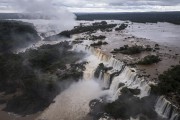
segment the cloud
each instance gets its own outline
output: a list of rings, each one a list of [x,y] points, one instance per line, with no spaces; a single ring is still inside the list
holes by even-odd
[[[150,6],[173,6],[179,4],[180,2],[179,0],[170,0],[172,1],[166,0],[129,0],[127,1],[123,0],[117,1],[119,0],[113,0],[109,2],[110,5],[115,6],[145,6],[143,5]]]
[[[75,19],[75,15],[67,10],[65,7],[61,6],[56,7],[54,1],[50,0],[0,0],[0,9],[1,11],[10,12],[14,12],[29,13],[33,15],[34,17],[36,14],[36,18],[42,18],[42,16],[47,17],[45,18],[53,19],[56,24],[56,27],[60,28],[62,30],[72,29],[76,23]],[[47,23],[45,24],[50,25],[52,24],[47,22]]]
[[[21,8],[22,6],[22,9],[24,5],[27,6],[31,3],[32,4],[35,2],[33,1],[38,1],[38,3],[35,8],[34,6],[33,9],[37,11],[38,11],[39,8],[37,6],[42,3],[47,3],[47,4],[51,3],[54,6],[58,8],[63,6],[64,7],[68,8],[68,9],[73,11],[77,11],[77,10],[82,12],[87,11],[91,12],[92,11],[132,11],[133,8],[135,12],[136,11],[174,11],[172,10],[179,11],[180,9],[180,1],[178,0],[97,0],[99,1],[95,0],[30,0],[29,1],[30,2],[26,4],[22,4],[24,3],[21,1],[27,1],[29,0],[25,0],[0,0],[0,6],[1,6],[7,6],[9,10],[10,6],[16,6],[16,4],[14,4],[14,1],[19,1],[20,3],[22,2]],[[44,4],[45,6],[46,9],[46,4]],[[45,8],[44,11],[47,11]],[[0,7],[1,10],[2,7]]]

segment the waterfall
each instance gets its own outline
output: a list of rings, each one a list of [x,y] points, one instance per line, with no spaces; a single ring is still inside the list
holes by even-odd
[[[141,91],[140,95],[137,96],[141,98],[147,96],[150,94],[150,87],[147,82],[144,82],[146,81],[142,78],[138,78],[136,73],[135,72],[131,72],[133,71],[128,67],[126,66],[122,72],[121,72],[119,76],[117,76],[114,78],[110,87],[110,89],[112,92],[114,96],[112,97],[117,98],[118,98],[118,97],[120,93],[121,88],[119,88],[119,84],[121,83],[125,84],[126,87],[130,88],[135,89],[137,88],[141,90]]]
[[[110,80],[111,74],[107,73],[105,73],[103,77],[104,84],[104,88],[109,88],[110,82]]]
[[[89,63],[85,66],[86,70],[84,71],[83,78],[85,80],[93,80],[94,78],[94,73],[96,70],[96,69],[100,62],[95,56],[92,55],[88,57],[84,59],[84,60],[88,62]]]
[[[101,80],[102,80],[102,79],[104,75],[103,76],[103,71],[101,69],[99,76],[99,78],[97,79]]]
[[[100,61],[104,62],[108,62],[111,57],[112,56],[109,56],[104,52],[100,49],[98,48],[91,48],[93,47],[89,48],[92,54],[96,56]]]
[[[171,120],[179,120],[180,118],[180,117],[177,111],[177,107],[173,106],[164,96],[160,96],[157,101],[156,105],[155,106],[155,110],[158,114],[164,118]]]
[[[118,60],[112,57],[111,57],[108,63],[108,66],[113,67],[113,69],[120,71],[122,68],[124,64],[125,63],[121,62]]]
[[[171,120],[179,120],[180,119],[180,115],[177,113],[178,112],[174,110],[170,119]]]
[[[119,98],[117,97],[122,93],[120,92],[123,87],[127,87],[133,89],[140,89],[140,95],[137,95],[137,97],[143,98],[141,97],[149,96],[150,94],[151,87],[150,87],[148,82],[142,77],[138,77],[138,75],[136,72],[136,70],[131,68],[127,66],[122,62],[111,56],[106,54],[102,50],[98,48],[94,48],[86,46],[85,48],[81,47],[76,47],[79,49],[85,49],[86,52],[89,53],[95,57],[93,58],[94,59],[90,58],[87,59],[91,61],[86,67],[86,71],[84,71],[84,79],[87,80],[94,79],[94,72],[96,71],[97,67],[100,63],[103,63],[105,67],[111,67],[113,68],[106,71],[102,70],[100,71],[97,79],[100,81],[102,81],[101,84],[103,84],[102,87],[106,89],[109,88],[110,97],[112,97],[109,99],[113,101]],[[180,117],[177,111],[177,108],[174,106],[167,100],[162,96],[160,97],[159,97],[157,102],[155,106],[155,111],[162,117],[166,119],[173,120],[179,120]],[[125,86],[120,86],[120,84],[122,84]]]
[[[111,74],[107,73],[108,72],[101,71],[99,75],[98,80],[102,81],[101,84],[102,88],[107,89],[108,89],[110,84],[110,80]]]
[[[119,93],[120,95],[120,90],[118,87],[120,83],[126,84],[124,85],[129,88],[135,89],[137,88],[141,90],[141,91],[140,95],[137,96],[141,98],[147,96],[150,94],[150,89],[151,89],[149,85],[145,80],[144,78],[138,78],[137,74],[134,69],[130,68],[127,66],[122,62],[113,57],[106,54],[100,49],[98,48],[87,47],[86,50],[88,51],[95,56],[96,56],[97,59],[107,67],[111,67],[113,68],[105,72],[103,71],[100,72],[97,79],[102,80],[104,85],[103,84],[104,88],[110,88],[110,91],[113,93],[114,97],[114,98],[118,98]],[[93,73],[92,72],[95,71],[95,67],[91,72],[91,77]]]

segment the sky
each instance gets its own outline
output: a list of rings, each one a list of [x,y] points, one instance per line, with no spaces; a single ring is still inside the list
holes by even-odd
[[[180,11],[180,0],[0,0],[0,10],[1,14],[3,12],[9,13],[10,12],[19,12],[23,9],[19,9],[22,7],[23,8],[34,2],[36,6],[34,9],[38,8],[39,7],[43,8],[42,7],[47,4],[47,5],[51,4],[59,10],[62,10],[59,8],[63,8],[67,9],[72,12],[139,12],[158,11]]]

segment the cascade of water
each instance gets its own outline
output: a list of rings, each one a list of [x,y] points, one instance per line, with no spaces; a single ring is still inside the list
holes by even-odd
[[[112,57],[111,57],[108,63],[109,68],[110,67],[113,67],[113,69],[120,71],[122,68],[124,64],[125,63],[121,62],[118,60]]]
[[[72,51],[76,51],[80,52],[84,51],[82,52],[88,52],[87,47],[83,45],[75,44],[77,45],[73,45]]]
[[[97,48],[90,48],[90,50],[93,55],[97,56],[98,59],[103,62],[108,62],[111,57],[112,56],[109,56],[102,51],[101,49]]]
[[[122,73],[118,76],[115,77],[112,82],[110,88],[110,89],[114,94],[118,89],[119,83],[122,83],[120,82],[125,83],[124,81],[126,81],[126,75],[128,74],[128,70],[126,66]]]
[[[83,79],[86,80],[90,80],[94,79],[94,73],[96,70],[96,69],[100,62],[95,56],[92,55],[88,57],[84,60],[88,62],[88,63],[85,67],[86,69],[83,74]]]
[[[122,83],[124,83],[126,87],[130,88],[135,89],[137,88],[141,90],[141,94],[137,96],[140,97],[148,96],[150,92],[150,87],[146,81],[145,83],[145,80],[138,78],[136,73],[135,72],[131,72],[133,71],[128,67],[126,66],[120,75],[114,78],[110,87],[110,89],[114,95],[113,97],[115,98],[119,98],[118,97],[120,93],[120,90],[123,88],[119,88],[119,84]]]
[[[102,79],[104,75],[102,74],[104,74],[103,71],[100,71],[99,77],[98,80],[102,80]]]
[[[104,72],[103,80],[104,88],[109,88],[110,82],[110,77],[112,75],[106,72],[105,74]]]
[[[180,115],[174,110],[173,109],[172,115],[170,119],[171,120],[179,120],[180,119]]]
[[[123,86],[126,87],[134,89],[140,89],[141,93],[137,96],[141,98],[149,95],[151,89],[149,85],[145,80],[144,78],[140,78],[138,77],[136,72],[130,68],[126,66],[124,67],[124,63],[114,58],[107,55],[100,50],[102,49],[94,48],[86,46],[85,48],[82,47],[81,50],[84,49],[94,55],[95,59],[89,58],[92,59],[90,63],[86,66],[86,71],[84,71],[84,79],[87,80],[94,79],[94,73],[98,65],[103,62],[105,66],[110,67],[112,67],[112,69],[107,71],[106,72],[102,70],[99,74],[99,80],[103,81],[103,88],[109,88],[110,85],[110,89],[109,90],[112,94],[112,100],[116,100],[121,93],[120,90],[124,87],[121,86],[120,88],[120,83],[122,83],[126,86]],[[161,116],[168,119],[173,120],[177,120],[179,119],[179,115],[177,112],[177,111],[173,105],[163,97],[161,96],[158,100],[155,107],[156,112]],[[120,73],[119,75],[114,77],[111,83],[111,75],[113,75],[113,73],[117,73],[118,72]],[[80,48],[79,46],[78,49]]]
[[[148,83],[147,85],[147,83],[144,79],[140,81],[142,82],[141,83],[139,89],[140,87],[141,93],[139,96],[141,98],[144,96],[149,96],[151,91],[151,87],[150,87]]]
[[[177,108],[174,106],[167,100],[166,99],[164,96],[160,96],[157,101],[156,105],[155,106],[155,110],[158,114],[164,118],[166,118],[172,120],[178,120],[179,119],[179,115],[177,111]]]

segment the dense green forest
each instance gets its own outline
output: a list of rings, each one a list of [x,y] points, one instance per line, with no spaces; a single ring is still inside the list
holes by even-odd
[[[14,50],[18,48],[25,47],[31,44],[36,42],[41,39],[40,38],[38,35],[37,31],[36,31],[34,26],[33,25],[33,24],[28,23],[24,22],[8,20],[0,20],[0,52],[6,52]]]
[[[93,25],[86,26],[80,25],[82,26],[77,26],[73,29],[69,31],[64,31],[59,34],[59,35],[63,35],[67,37],[70,37],[70,35],[82,33],[87,32],[91,32],[89,33],[96,32],[98,30],[104,31],[107,30],[111,29],[117,26],[117,24],[108,24],[107,22],[103,21],[101,22],[97,22],[93,23]]]
[[[6,107],[7,108],[3,109],[9,112],[13,112],[26,115],[27,114],[35,113],[45,108],[51,103],[52,103],[55,96],[68,87],[72,82],[77,81],[82,77],[85,62],[83,63],[75,63],[79,60],[84,56],[84,53],[80,53],[71,51],[72,47],[67,41],[54,45],[44,45],[36,49],[29,49],[22,53],[15,54],[13,50],[23,47],[28,46],[29,44],[37,42],[40,38],[37,33],[37,32],[32,24],[21,22],[5,20],[1,20],[0,23],[0,85],[0,93],[4,93],[0,99],[0,103],[6,103]],[[7,98],[6,96],[12,96]],[[66,87],[63,85],[66,84]]]
[[[163,73],[164,74],[159,75],[159,81],[158,85],[154,86],[155,85],[150,86],[152,87],[152,93],[157,94],[164,95],[168,98],[175,102],[177,102],[176,105],[180,105],[180,65],[176,65],[178,66],[171,66],[173,67],[169,69]]]
[[[158,57],[160,56],[152,55],[148,55],[146,56],[142,59],[140,61],[139,60],[137,64],[142,65],[150,65],[154,63],[157,63],[162,60]]]
[[[175,24],[180,25],[180,12],[178,11],[172,11],[170,12],[125,12],[109,13],[76,13],[77,19],[78,20],[121,20],[126,21],[126,20],[134,22],[145,23],[147,22],[152,23],[163,22],[167,22]]]
[[[26,51],[25,53],[18,54],[8,53],[4,53],[0,54],[0,91],[6,94],[16,94],[13,98],[8,100],[4,100],[7,104],[6,110],[24,114],[33,112],[44,108],[50,104],[53,100],[56,95],[64,89],[64,87],[61,87],[62,81],[67,81],[71,82],[76,81],[80,79],[83,73],[85,63],[79,63],[75,64],[75,62],[79,60],[83,57],[84,53],[78,53],[68,50],[72,48],[71,47],[68,42],[64,42],[54,45],[46,45],[42,46],[36,50],[31,49]],[[3,101],[3,98],[0,98],[0,101]],[[20,93],[17,96],[16,93]],[[70,67],[66,66],[69,65]]]
[[[125,45],[119,48],[114,49],[111,53],[119,53],[131,55],[136,54],[138,54],[144,51],[152,51],[152,48],[148,46],[147,45],[145,49],[143,46],[134,45],[132,46]]]

